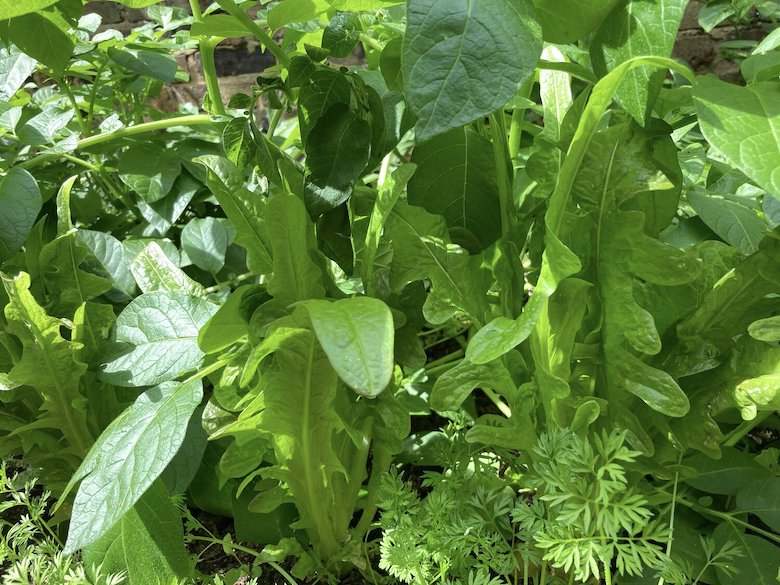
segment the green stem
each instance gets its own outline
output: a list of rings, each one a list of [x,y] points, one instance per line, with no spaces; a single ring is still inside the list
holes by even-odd
[[[247,31],[254,35],[260,43],[266,47],[274,56],[279,64],[286,68],[289,68],[290,60],[288,56],[279,45],[232,0],[216,0],[218,5],[241,23]]]
[[[758,425],[771,415],[773,411],[766,411],[762,412],[752,420],[744,421],[727,435],[723,443],[724,446],[733,447]]]
[[[207,287],[204,292],[207,294],[211,294],[217,292],[225,286],[231,285],[236,285],[242,282],[251,278],[259,276],[256,272],[248,272],[239,275],[232,279],[227,281],[220,282],[210,287]]]
[[[374,457],[372,463],[371,473],[367,487],[367,492],[366,499],[360,519],[353,533],[353,540],[361,542],[368,531],[376,514],[379,492],[379,485],[383,476],[387,474],[392,461],[392,455],[388,450],[381,447],[375,446]]]
[[[69,154],[63,152],[62,158],[87,169],[94,172],[101,172],[102,168],[89,162]]]
[[[510,160],[513,164],[518,158],[520,149],[522,134],[522,128],[525,118],[526,108],[514,108],[513,110],[509,134],[508,148]],[[534,81],[532,77],[522,85],[518,95],[519,97],[528,98],[530,95]]]
[[[283,114],[284,108],[280,108],[274,112],[267,131],[266,136],[270,139],[272,139],[274,134]]]
[[[298,585],[297,581],[282,567],[277,563],[273,561],[269,561],[261,560],[262,563],[267,564],[272,567],[283,576],[289,585]],[[231,542],[230,547],[238,551],[240,551],[250,555],[258,559],[261,559],[261,554],[257,551],[247,547]],[[188,534],[187,539],[191,541],[197,541],[206,542],[217,545],[222,544],[222,541],[214,537],[202,537]]]
[[[218,360],[187,378],[181,384],[185,384],[202,379],[215,372],[221,369],[230,363],[232,356],[224,357]]]
[[[89,131],[80,109],[76,101],[69,84],[62,78],[57,78],[53,77],[59,87],[66,95],[73,109],[83,135],[88,135]]]
[[[427,373],[431,373],[439,369],[444,366],[449,366],[453,362],[457,360],[465,355],[465,351],[463,349],[459,349],[459,350],[444,356],[427,364],[425,368]]]
[[[113,132],[101,134],[84,138],[77,143],[75,150],[84,149],[115,140],[136,135],[179,126],[191,126],[209,124],[213,124],[214,120],[210,115],[200,114],[184,116],[139,124],[119,129]],[[61,154],[52,154],[44,153],[17,166],[21,168],[28,170],[47,162],[61,158]]]
[[[218,42],[211,38],[201,38],[199,41],[199,49],[201,60],[202,69],[207,88],[207,92],[214,112],[218,115],[225,115],[225,110],[219,86],[214,56],[215,50]],[[190,7],[195,22],[202,22],[202,12],[200,7],[199,0],[189,0]]]
[[[762,529],[749,523],[734,517],[730,514],[707,508],[680,498],[680,503],[701,514],[706,515],[724,520],[750,530],[780,545],[780,536]]]
[[[96,101],[100,78],[107,62],[103,61],[97,70],[92,85],[88,107],[86,124],[87,128],[87,135],[92,135],[93,126],[95,102]]]
[[[506,404],[496,392],[488,388],[482,388],[484,393],[499,410],[502,414],[508,418],[511,418],[512,414],[510,407]]]
[[[679,477],[679,471],[675,473],[672,497],[672,501],[670,514],[669,533],[666,549],[666,556],[670,557],[672,549],[674,527],[676,507],[678,487]],[[664,585],[665,581],[664,576],[659,577],[658,585]],[[677,464],[680,465],[682,458],[682,453],[680,453]]]

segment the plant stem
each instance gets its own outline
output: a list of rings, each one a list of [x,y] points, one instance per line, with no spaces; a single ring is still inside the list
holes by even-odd
[[[442,369],[446,370],[452,367],[454,362],[465,355],[465,351],[462,349],[456,351],[431,362],[425,367],[426,373],[431,374],[436,372]]]
[[[218,43],[212,38],[204,38],[199,39],[199,49],[203,74],[206,82],[208,97],[214,112],[218,115],[225,115],[225,110],[218,82],[214,57],[215,49]],[[190,7],[195,22],[202,22],[202,12],[199,4],[199,0],[189,0]]]
[[[392,456],[388,450],[377,446],[375,449],[370,478],[367,487],[367,493],[362,514],[353,534],[353,540],[362,540],[369,529],[376,513],[379,494],[379,484],[382,478],[387,472],[392,461]]]
[[[179,126],[190,126],[210,124],[216,123],[210,115],[199,114],[197,115],[190,115],[144,123],[122,128],[112,132],[88,137],[79,141],[76,146],[76,150],[87,148],[118,139]],[[43,153],[17,166],[28,170],[50,161],[60,158],[60,154]]]
[[[92,85],[88,107],[86,124],[87,128],[87,136],[91,135],[92,131],[94,116],[94,108],[97,95],[99,81],[107,61],[103,61],[97,70]]]
[[[54,78],[58,86],[63,90],[63,91],[71,104],[83,135],[88,135],[89,133],[88,128],[83,117],[80,109],[76,101],[69,84],[62,78]]]
[[[260,561],[264,564],[267,564],[272,567],[283,576],[289,585],[298,585],[297,581],[282,567],[277,563],[273,561]],[[260,560],[261,556],[260,553],[253,549],[231,542],[230,547],[234,549],[246,553]],[[192,535],[188,535],[187,540],[194,541],[207,542],[213,544],[221,544],[222,541],[214,537],[204,537]]]
[[[260,43],[266,47],[274,56],[279,64],[286,68],[289,67],[290,60],[288,56],[280,46],[256,23],[240,8],[235,4],[234,0],[216,0],[218,5],[241,23],[247,31],[254,35]]]
[[[513,165],[519,155],[522,135],[522,126],[525,119],[526,108],[514,108],[510,126],[508,146],[510,160]],[[528,98],[530,95],[534,81],[532,77],[522,85],[518,94],[519,97]]]
[[[666,548],[666,554],[668,558],[671,555],[676,507],[679,476],[679,471],[675,473],[672,497],[672,502],[670,514],[669,535]],[[664,585],[665,581],[664,576],[659,577],[658,585]],[[678,461],[678,466],[681,462],[682,458],[682,453],[679,454]]]
[[[279,108],[281,109],[276,110],[273,115],[271,120],[266,134],[269,139],[273,139],[272,138],[281,119],[284,108]]]

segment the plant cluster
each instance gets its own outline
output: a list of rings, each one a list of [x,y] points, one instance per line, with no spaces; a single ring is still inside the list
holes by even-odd
[[[780,417],[780,32],[775,25],[777,2],[710,1],[701,14],[706,26],[759,14],[766,38],[739,46],[740,84],[698,74],[670,57],[687,0],[311,0],[190,2],[190,11],[149,0],[118,0],[125,7],[148,9],[149,22],[126,34],[107,28],[77,0],[0,1],[0,457],[20,460],[58,501],[53,510],[5,480],[5,496],[31,510],[4,532],[3,550],[19,579],[142,584],[208,580],[192,552],[195,542],[252,557],[239,576],[259,579],[265,567],[285,580],[337,583],[356,570],[374,582],[501,584],[604,583],[608,585],[774,583],[780,568]],[[244,92],[223,96],[213,58],[219,42],[251,35],[277,61]],[[182,103],[174,113],[156,108],[170,84],[188,78],[175,59],[178,51],[198,50],[207,92],[201,109]],[[229,518],[233,531],[218,535],[204,526],[203,515]],[[340,65],[358,50],[366,66]]]

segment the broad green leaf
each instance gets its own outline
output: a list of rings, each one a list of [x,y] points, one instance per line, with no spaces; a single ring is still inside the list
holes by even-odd
[[[68,444],[65,451],[69,456],[83,457],[93,441],[87,427],[86,410],[86,400],[80,391],[80,381],[86,370],[86,365],[77,359],[81,344],[62,338],[63,322],[46,314],[29,291],[31,277],[23,272],[13,278],[1,273],[4,288],[9,300],[4,309],[8,332],[16,336],[22,344],[21,358],[8,373],[8,377],[12,382],[29,386],[42,397],[43,403],[36,424],[41,427],[61,430]]]
[[[22,11],[31,13],[18,16],[0,25],[0,30],[5,38],[9,39],[20,49],[35,60],[59,73],[64,71],[74,50],[74,41],[67,33],[69,25],[58,13],[49,11],[27,10],[28,4],[38,5],[42,0],[31,0],[31,2],[15,3]],[[53,2],[46,2],[47,6]],[[4,5],[8,0],[3,0]]]
[[[761,241],[767,230],[767,224],[753,209],[740,203],[737,197],[720,196],[700,190],[692,190],[687,193],[688,201],[704,223],[726,242],[738,248],[746,255],[756,252]]]
[[[24,3],[12,0],[0,0],[0,20],[8,19],[37,11],[56,3],[58,0],[26,0]]]
[[[307,176],[306,195],[306,205],[312,215],[318,216],[330,209],[337,207],[349,197],[355,182],[359,178],[369,161],[371,142],[371,128],[368,122],[350,110],[349,104],[336,103],[321,114],[308,135],[305,144],[306,164],[311,173]]]
[[[109,360],[102,366],[101,379],[119,386],[139,387],[152,385],[177,378],[199,367],[204,357],[198,346],[197,340],[199,330],[217,310],[218,306],[204,299],[193,297],[181,292],[150,292],[137,297],[124,309],[117,319],[115,339],[108,349]]]
[[[716,528],[714,535],[717,543],[721,546],[727,541],[733,541],[739,545],[742,554],[729,563],[736,572],[736,576],[740,583],[749,583],[757,585],[777,585],[777,576],[780,572],[780,547],[765,539],[752,534],[746,534],[733,523],[725,521]],[[716,565],[716,571],[721,583],[731,583],[735,581],[733,572],[727,573]]]
[[[495,159],[491,142],[477,133],[467,128],[461,128],[440,135],[416,147],[410,161],[418,167],[408,184],[408,200],[410,204],[422,207],[431,213],[443,216],[447,222],[452,240],[472,251],[484,250],[497,239],[501,232],[501,215]]]
[[[242,169],[247,167],[250,163],[254,162],[256,155],[256,146],[249,125],[253,123],[245,117],[236,117],[228,122],[222,132],[222,145],[226,156],[237,168]]]
[[[77,360],[91,365],[94,361],[103,345],[108,338],[112,327],[116,319],[112,305],[90,302],[86,302],[79,307],[74,314],[72,340],[81,345],[76,354]]]
[[[697,77],[693,92],[699,122],[702,132],[713,149],[762,188],[776,197],[780,197],[780,110],[780,88],[776,83],[762,82],[743,87],[722,81],[713,76]]]
[[[743,420],[753,420],[757,415],[758,410],[767,411],[775,411],[780,409],[780,365],[775,373],[747,379],[739,383],[734,391],[734,399],[740,409]]]
[[[780,316],[777,316],[759,320],[754,322],[749,326],[748,331],[752,338],[770,343],[776,342],[780,342]]]
[[[195,296],[204,296],[204,287],[192,279],[170,260],[157,242],[150,242],[131,260],[129,268],[132,275],[141,290],[145,293],[161,291],[180,292]]]
[[[540,96],[544,112],[544,133],[556,145],[562,138],[560,129],[565,115],[573,103],[571,84],[572,78],[568,72],[543,69],[539,72],[539,82]],[[547,45],[542,52],[542,59],[549,62],[564,63],[568,62],[564,54],[554,45]],[[560,150],[556,147],[555,152],[560,167]]]
[[[338,10],[348,12],[353,12],[368,11],[391,6],[391,5],[402,4],[405,0],[328,0],[329,4]]]
[[[198,340],[200,349],[208,354],[215,353],[227,348],[244,337],[249,333],[248,323],[255,305],[269,298],[262,285],[250,284],[237,288],[200,331]],[[249,311],[244,310],[249,307]]]
[[[185,544],[181,514],[161,483],[157,481],[107,533],[87,547],[83,553],[84,562],[92,566],[101,566],[105,573],[125,573],[128,585],[162,585],[191,576],[192,566]]]
[[[107,51],[109,58],[127,70],[135,73],[140,76],[158,79],[165,83],[173,83],[178,67],[176,60],[172,55],[143,49],[127,47],[109,47]]]
[[[114,288],[108,295],[113,301],[124,301],[132,299],[136,290],[136,282],[130,270],[130,259],[128,251],[121,242],[108,233],[92,230],[78,230],[75,235],[77,244],[88,249],[92,256],[86,258],[83,265],[89,271],[109,279]]]
[[[677,34],[688,0],[632,0],[613,10],[602,23],[590,46],[591,54],[597,73],[604,74],[633,57],[653,55],[670,58]],[[664,72],[644,67],[630,71],[615,94],[615,99],[639,124],[645,124],[665,77]]]
[[[114,0],[118,3],[128,7],[138,9],[147,7],[158,3],[162,0]]]
[[[452,411],[457,411],[469,395],[477,388],[489,388],[505,396],[510,396],[514,394],[516,387],[509,372],[501,362],[478,365],[472,363],[464,359],[453,368],[447,371],[437,379],[431,392],[430,399],[431,407],[439,412]]]
[[[417,116],[416,139],[421,142],[490,114],[507,103],[517,92],[522,84],[533,72],[542,50],[541,28],[536,21],[534,7],[529,0],[455,0],[445,3],[434,0],[410,0],[407,4],[407,25],[403,49],[403,68],[404,92],[410,107]]]
[[[359,16],[345,12],[340,12],[333,17],[328,25],[323,32],[321,47],[331,52],[330,56],[338,58],[345,58],[352,54],[360,39],[360,34],[362,26]]]
[[[389,308],[380,300],[368,297],[357,297],[333,302],[322,300],[310,300],[303,303],[309,312],[313,328],[322,347],[340,378],[357,393],[368,398],[375,398],[389,385],[392,376],[394,360],[393,355],[394,338],[393,319]]]
[[[37,62],[14,46],[10,46],[0,48],[0,96],[4,99],[9,99],[22,87],[34,70]]]
[[[247,30],[236,18],[231,15],[225,14],[210,14],[203,16],[202,21],[193,22],[190,28],[190,35],[206,37],[212,36],[224,38],[241,38],[247,36]]]
[[[161,199],[167,195],[181,171],[181,165],[174,153],[154,144],[132,146],[120,156],[118,167],[119,177],[125,185],[137,193],[148,203],[152,203]]]
[[[740,511],[756,515],[775,532],[780,532],[780,477],[770,477],[754,482],[741,489],[737,494],[737,506]]]
[[[684,478],[685,482],[694,487],[707,493],[718,494],[733,496],[743,489],[765,476],[766,470],[756,463],[751,455],[726,446],[722,451],[722,458],[717,460],[703,454],[697,454],[683,459],[683,464],[696,470],[696,475]]]
[[[227,249],[232,240],[231,227],[226,219],[208,217],[206,218],[195,218],[189,221],[182,231],[181,238],[182,249],[196,266],[213,274],[218,273],[224,265]]]
[[[393,250],[390,278],[390,285],[394,291],[400,292],[407,284],[421,280],[429,280],[432,284],[432,290],[426,305],[434,301],[451,314],[459,311],[465,313],[476,323],[481,323],[490,310],[485,296],[492,282],[492,275],[483,267],[483,259],[480,255],[471,256],[461,247],[450,243],[447,226],[442,217],[427,213],[423,208],[411,206],[400,200],[394,206],[385,223],[385,234]]]
[[[183,172],[175,181],[171,190],[164,198],[152,203],[148,203],[142,199],[137,200],[139,210],[150,226],[161,236],[165,236],[170,228],[174,225],[177,219],[182,215],[193,198],[202,187],[201,183],[192,177],[189,173]]]
[[[70,554],[93,543],[113,527],[136,503],[162,473],[182,444],[191,415],[200,403],[203,395],[201,381],[195,381],[185,384],[169,382],[150,389],[143,393],[104,430],[71,480],[67,491],[81,481],[74,501],[65,552]]]
[[[33,117],[18,128],[18,136],[22,143],[30,145],[45,145],[54,143],[57,135],[70,121],[74,116],[74,109],[61,110],[55,107],[49,107]]]
[[[300,91],[298,103],[298,115],[301,139],[305,147],[309,133],[326,111],[338,104],[350,105],[351,96],[350,82],[345,74],[330,68],[316,68],[303,86]]]
[[[36,181],[28,172],[18,168],[12,168],[0,181],[0,207],[3,211],[0,215],[0,264],[8,259],[22,247],[33,226],[42,206],[41,194]]]
[[[571,43],[578,40],[597,28],[610,12],[619,2],[619,0],[533,0],[537,10],[538,18],[542,26],[545,40],[552,43]]]
[[[268,12],[268,24],[273,32],[291,23],[301,23],[316,19],[332,8],[326,0],[286,0],[279,3]]]
[[[287,305],[299,301],[326,296],[321,271],[315,262],[313,254],[316,249],[313,226],[302,201],[292,194],[276,194],[268,200],[266,211],[267,227],[273,250],[273,276],[268,285],[268,292],[275,298]]]
[[[194,160],[208,169],[208,186],[236,230],[236,242],[247,250],[247,264],[249,269],[259,274],[271,273],[272,265],[270,250],[270,243],[266,229],[265,212],[266,204],[258,194],[249,192],[238,169],[229,160],[213,155],[205,155]]]

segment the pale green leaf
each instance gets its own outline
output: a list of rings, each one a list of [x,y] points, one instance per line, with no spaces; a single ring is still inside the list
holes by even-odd
[[[182,248],[193,263],[200,268],[212,274],[218,273],[224,265],[228,246],[232,240],[231,227],[226,219],[208,217],[206,218],[194,218],[182,229],[181,240]]]
[[[698,77],[693,92],[701,130],[713,149],[762,188],[776,197],[780,197],[780,87],[777,83],[765,82],[757,83],[744,87],[722,81],[713,76]]]
[[[177,378],[199,367],[204,356],[198,346],[197,338],[200,329],[217,310],[218,306],[204,299],[193,297],[181,292],[150,292],[137,297],[124,309],[117,319],[115,339],[108,349],[109,355],[108,361],[102,367],[101,378],[115,385],[136,387],[152,385]]]
[[[309,312],[314,330],[333,367],[343,381],[359,394],[371,398],[378,396],[388,385],[392,376],[394,360],[393,355],[394,338],[393,319],[389,309],[381,300],[368,297],[357,297],[333,302],[322,300],[310,300],[303,303]]]
[[[74,552],[94,542],[114,526],[135,504],[161,474],[182,444],[191,415],[200,403],[203,393],[201,381],[186,383],[165,383],[150,389],[142,394],[108,426],[95,443],[69,484],[69,488],[81,482],[73,504],[73,509],[65,550],[66,554]]]
[[[179,291],[195,296],[204,296],[204,286],[193,280],[177,266],[169,258],[157,242],[150,242],[131,260],[129,270],[143,293],[162,291]]]
[[[744,255],[755,253],[768,228],[766,222],[758,215],[754,209],[740,203],[736,197],[720,196],[700,190],[690,190],[687,195],[688,201],[704,223],[726,242],[735,247],[739,248]]]
[[[181,165],[174,153],[154,144],[145,144],[131,147],[120,156],[118,167],[119,177],[125,185],[137,193],[148,203],[152,203],[161,199],[167,195],[181,171]]]

